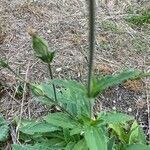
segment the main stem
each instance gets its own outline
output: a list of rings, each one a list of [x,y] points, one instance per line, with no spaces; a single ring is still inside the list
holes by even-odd
[[[51,80],[52,79],[53,79],[52,69],[51,68],[51,64],[48,63],[48,67]],[[56,89],[54,84],[52,84],[53,88],[55,101],[57,102],[57,98]]]
[[[89,0],[89,59],[88,74],[88,94],[89,98],[91,94],[92,78],[93,62],[93,58],[95,46],[95,37],[94,33],[95,27],[95,0]]]

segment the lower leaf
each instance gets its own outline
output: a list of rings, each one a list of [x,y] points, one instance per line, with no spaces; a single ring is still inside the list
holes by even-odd
[[[9,127],[7,123],[3,117],[3,116],[0,115],[0,143],[2,140],[2,142],[6,140],[7,140],[9,131]]]
[[[107,150],[107,144],[106,137],[104,135],[103,131],[100,129],[96,127],[92,126],[89,126],[85,128],[85,132],[84,135],[87,145],[89,149],[90,150]]]

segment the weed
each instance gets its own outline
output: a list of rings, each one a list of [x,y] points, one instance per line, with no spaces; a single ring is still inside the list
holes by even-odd
[[[20,135],[19,139],[22,145],[17,144],[13,144],[12,147],[13,150],[72,150],[119,150],[132,150],[136,149],[143,150],[149,150],[150,146],[147,143],[146,138],[141,128],[138,124],[134,119],[134,117],[121,113],[111,112],[101,112],[95,116],[93,111],[93,107],[96,97],[108,88],[121,83],[129,79],[131,80],[146,76],[150,76],[149,75],[136,70],[125,70],[117,74],[107,75],[102,75],[94,78],[93,69],[93,63],[95,44],[95,37],[94,33],[95,23],[95,13],[94,0],[89,0],[89,61],[88,78],[87,85],[71,80],[65,80],[53,79],[52,69],[51,71],[52,64],[51,64],[54,58],[54,52],[50,52],[48,45],[43,38],[40,37],[37,32],[33,29],[28,32],[32,38],[33,49],[36,55],[43,63],[47,65],[50,75],[50,80],[43,82],[37,84],[28,82],[23,79],[10,68],[9,64],[4,61],[0,61],[1,67],[9,69],[13,73],[22,81],[27,83],[27,86],[32,90],[33,96],[38,98],[38,101],[47,105],[54,105],[58,107],[59,111],[54,112],[47,115],[37,120],[22,120],[22,121],[19,127]],[[16,123],[18,122],[16,118]]]
[[[146,12],[146,13],[139,15],[135,15],[131,17],[126,19],[126,21],[127,21],[132,25],[141,26],[145,24],[150,24],[150,13]]]
[[[104,31],[110,31],[115,32],[115,33],[119,31],[117,26],[115,22],[114,21],[106,20],[107,21],[102,21],[102,23],[101,27],[102,27]]]

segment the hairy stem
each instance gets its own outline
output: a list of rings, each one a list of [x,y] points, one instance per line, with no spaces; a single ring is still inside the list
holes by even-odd
[[[95,27],[95,1],[93,0],[89,0],[89,59],[88,74],[88,94],[89,98],[91,94],[92,78],[93,62],[93,58],[95,46],[94,41],[95,43],[95,37],[94,33]]]
[[[53,79],[53,76],[51,66],[49,62],[48,66],[49,74],[50,74],[50,78]],[[53,88],[55,101],[57,102],[57,98],[56,89],[54,84],[52,84]]]

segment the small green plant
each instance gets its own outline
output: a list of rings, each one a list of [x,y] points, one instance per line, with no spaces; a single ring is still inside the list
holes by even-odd
[[[2,115],[0,113],[0,142],[4,142],[8,139],[9,131],[9,125],[8,124]]]
[[[149,75],[136,70],[125,70],[118,74],[102,76],[98,77],[94,77],[92,70],[93,66],[94,48],[95,44],[94,27],[95,16],[94,7],[94,0],[89,0],[89,31],[89,61],[88,78],[87,85],[83,85],[83,84],[73,80],[67,80],[53,79],[51,67],[51,63],[54,58],[54,52],[50,52],[47,44],[44,39],[39,36],[35,30],[30,30],[30,34],[32,38],[33,48],[35,53],[37,57],[43,61],[48,67],[50,75],[50,80],[43,82],[34,84],[26,81],[20,77],[12,70],[8,64],[3,61],[0,62],[2,67],[9,69],[11,72],[15,73],[18,78],[22,81],[26,82],[28,86],[37,100],[45,105],[51,106],[56,105],[60,110],[55,112],[47,115],[37,120],[22,120],[22,121],[19,127],[20,134],[19,138],[21,145],[17,144],[13,144],[12,147],[13,150],[149,150],[150,146],[147,143],[146,138],[144,134],[142,129],[134,119],[135,118],[122,113],[112,112],[102,112],[95,116],[93,109],[95,100],[97,96],[110,87],[111,87],[129,79],[133,79]]]
[[[107,19],[106,21],[102,21],[101,26],[104,31],[111,31],[115,33],[120,31],[119,30],[115,22],[109,20],[109,22]]]
[[[126,19],[126,21],[127,21],[132,25],[141,26],[145,24],[150,24],[150,13],[149,12],[145,12],[147,13],[136,15]]]

